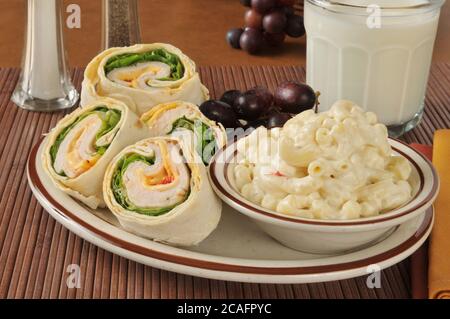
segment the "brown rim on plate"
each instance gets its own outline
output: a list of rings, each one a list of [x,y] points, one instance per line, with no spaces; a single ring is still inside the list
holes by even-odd
[[[33,148],[29,156],[27,163],[27,168],[30,181],[39,195],[46,199],[53,212],[58,214],[69,222],[82,228],[87,232],[117,247],[148,257],[171,263],[192,267],[216,271],[260,275],[307,275],[350,270],[367,266],[373,264],[379,263],[403,253],[421,240],[432,226],[433,214],[432,209],[428,210],[422,223],[414,234],[409,238],[399,245],[387,251],[377,255],[354,261],[337,264],[317,266],[295,267],[267,267],[249,266],[221,263],[174,255],[158,251],[126,241],[111,234],[103,231],[93,226],[77,216],[63,206],[54,198],[48,193],[38,175],[36,166],[37,152],[43,140],[42,138]]]
[[[248,204],[227,191],[219,182],[215,173],[216,164],[216,159],[230,147],[234,145],[237,141],[230,142],[216,153],[210,163],[209,170],[209,174],[212,182],[216,188],[220,191],[222,195],[226,197],[231,201],[255,213],[284,221],[302,224],[326,226],[350,226],[374,224],[394,219],[411,213],[422,207],[428,203],[436,193],[439,185],[437,174],[430,161],[424,156],[405,143],[396,139],[391,139],[404,145],[413,151],[429,164],[433,175],[433,185],[429,194],[420,202],[410,209],[382,218],[373,219],[369,218],[364,218],[357,220],[345,222],[346,221],[328,221],[308,219],[299,217],[297,218],[285,216],[276,213],[272,213],[260,208],[255,204]],[[409,156],[402,151],[392,146],[393,151],[394,150],[409,160],[408,161],[414,165],[419,175],[420,181],[420,186],[418,191],[411,201],[417,198],[424,186],[424,178],[423,173],[419,168],[418,164]],[[235,150],[225,161],[223,172],[225,180],[228,185],[231,189],[234,189],[230,182],[227,174],[227,170],[230,163],[229,159],[236,154],[237,150]]]

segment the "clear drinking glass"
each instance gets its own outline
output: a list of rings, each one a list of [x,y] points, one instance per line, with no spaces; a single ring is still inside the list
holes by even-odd
[[[441,6],[446,0],[393,0],[389,1],[373,0],[306,0],[304,11],[305,26],[307,34],[307,83],[320,92],[320,110],[327,110],[336,100],[343,99],[352,100],[368,111],[376,112],[381,123],[387,124],[391,136],[399,136],[417,125],[423,115],[424,101]]]
[[[102,46],[103,50],[112,47],[116,47],[129,46],[134,44],[141,43],[141,36],[138,9],[138,4],[137,0],[103,0],[102,14],[103,18],[102,37]]]
[[[47,112],[60,110],[74,106],[78,100],[79,95],[72,83],[69,76],[63,34],[62,23],[61,0],[27,0],[27,19],[25,43],[23,54],[21,75],[11,99],[15,104],[27,110]]]

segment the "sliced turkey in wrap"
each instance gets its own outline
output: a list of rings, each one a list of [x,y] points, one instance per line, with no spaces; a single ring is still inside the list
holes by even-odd
[[[149,127],[150,137],[162,136],[170,134],[181,138],[184,131],[188,131],[194,135],[192,139],[194,145],[190,145],[196,149],[196,150],[205,164],[208,164],[211,158],[217,150],[221,148],[226,144],[227,138],[226,132],[222,125],[211,120],[204,116],[196,105],[188,102],[176,101],[157,105],[149,111],[142,115],[141,120]]]
[[[95,209],[99,206],[105,206],[102,191],[102,183],[105,170],[112,158],[126,146],[148,136],[148,130],[136,115],[127,108],[122,102],[110,99],[101,99],[86,107],[77,109],[63,118],[49,134],[45,142],[45,149],[42,156],[42,160],[45,170],[56,186],[73,197],[83,202],[90,207]]]
[[[139,116],[158,104],[178,100],[183,100],[199,105],[210,97],[208,91],[202,84],[194,62],[177,48],[171,45],[159,43],[153,44],[139,44],[131,47],[115,48],[108,49],[97,56],[89,63],[85,71],[81,95],[81,105],[83,106],[100,96],[110,97],[123,101]]]
[[[106,204],[119,221],[123,228],[138,235],[162,242],[185,246],[194,245],[202,241],[216,228],[221,216],[221,202],[214,193],[209,183],[204,165],[197,159],[198,155],[179,139],[171,137],[157,137],[143,140],[126,148],[116,156],[109,166],[105,174],[103,189]]]

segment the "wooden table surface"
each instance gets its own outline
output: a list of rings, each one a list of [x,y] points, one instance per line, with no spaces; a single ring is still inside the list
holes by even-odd
[[[48,132],[65,113],[52,114],[27,112],[17,107],[9,100],[19,75],[19,68],[0,68],[0,195],[0,298],[200,298],[406,298],[411,295],[409,261],[404,261],[382,272],[380,289],[367,289],[365,277],[327,283],[295,285],[251,284],[211,280],[172,273],[145,266],[105,251],[83,240],[67,230],[46,213],[33,196],[27,182],[25,167],[28,153],[44,132]],[[216,97],[228,88],[246,89],[258,84],[267,86],[273,90],[277,84],[287,79],[304,80],[304,71],[301,67],[249,66],[206,67],[200,67],[201,79]],[[441,63],[433,66],[430,78],[424,119],[418,127],[404,136],[405,141],[431,144],[433,131],[438,128],[450,128],[450,64]],[[66,270],[69,264],[81,265],[81,289],[68,289],[66,282],[68,274]],[[79,90],[82,77],[82,69],[77,69],[72,72],[73,80]]]
[[[230,49],[225,41],[225,33],[230,28],[243,26],[244,7],[240,5],[238,0],[140,0],[139,3],[143,42],[167,42],[179,47],[199,65],[305,65],[305,38],[297,39],[289,39],[283,49],[266,52],[260,56],[251,56],[239,50]],[[72,4],[79,4],[81,9],[81,29],[66,29],[66,44],[70,65],[83,67],[100,51],[101,35],[101,0],[64,0],[65,5]],[[7,67],[20,65],[23,42],[25,19],[25,0],[0,0],[0,66]],[[442,10],[434,54],[434,62],[450,62],[450,1],[447,1]]]

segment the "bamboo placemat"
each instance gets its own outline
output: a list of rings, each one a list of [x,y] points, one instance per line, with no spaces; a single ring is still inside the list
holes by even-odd
[[[304,2],[303,0],[299,0],[294,3],[294,9],[298,14],[303,15],[304,6]]]
[[[103,250],[81,239],[63,227],[47,214],[32,195],[27,183],[25,168],[28,153],[44,132],[48,132],[65,113],[48,114],[27,112],[17,107],[9,100],[19,75],[20,69],[1,67],[0,72],[0,249],[0,298],[195,298],[406,298],[410,296],[409,260],[404,261],[382,272],[380,289],[367,289],[365,277],[327,283],[296,285],[251,284],[219,281],[192,277],[159,270],[136,263]],[[304,69],[297,67],[279,67],[262,66],[258,67],[200,67],[202,80],[210,90],[213,97],[219,96],[224,90],[233,88],[244,89],[257,85],[266,85],[273,90],[277,84],[287,79],[304,80]],[[427,107],[422,124],[403,138],[408,142],[431,144],[434,129],[450,127],[450,64],[436,64],[432,69],[426,103]],[[66,270],[69,264],[81,265],[81,289],[68,289],[66,282],[68,274]],[[84,70],[77,69],[72,72],[72,78],[79,90]]]

